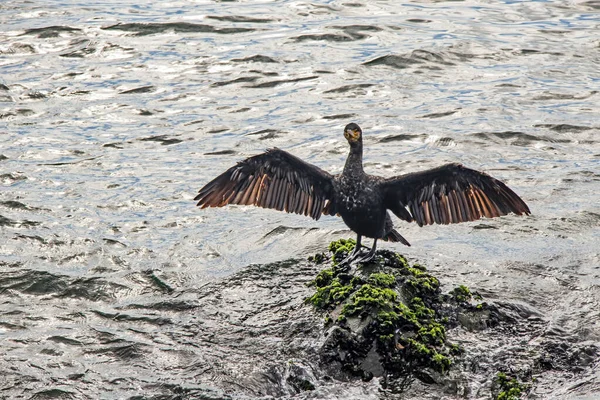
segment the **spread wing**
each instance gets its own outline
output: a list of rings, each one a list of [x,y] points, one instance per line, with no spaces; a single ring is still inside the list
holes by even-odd
[[[467,168],[459,164],[449,164],[426,171],[408,174],[383,180],[381,184],[384,195],[384,200],[386,207],[394,212],[398,217],[410,222],[414,220],[421,226],[435,223],[440,224],[456,223],[476,220],[484,216],[490,218],[506,215],[511,212],[520,215],[530,215],[530,210],[524,201],[507,186],[502,182],[484,173]]]
[[[230,204],[251,205],[299,214],[303,214],[312,218],[318,220],[322,214],[335,214],[332,208],[333,190],[333,176],[317,167],[302,160],[282,150],[275,148],[264,153],[249,158],[236,164],[204,186],[199,192],[195,199],[202,208],[211,207],[220,207]]]

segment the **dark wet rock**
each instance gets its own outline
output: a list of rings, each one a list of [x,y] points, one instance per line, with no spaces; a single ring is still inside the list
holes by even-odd
[[[308,299],[313,305],[326,312],[326,320],[331,326],[321,351],[321,360],[330,374],[338,379],[356,377],[367,380],[377,377],[384,377],[384,381],[409,379],[414,376],[427,382],[437,380],[436,375],[445,373],[452,363],[453,345],[446,340],[446,326],[450,312],[441,310],[445,300],[439,288],[439,281],[418,264],[410,267],[405,257],[382,249],[374,261],[353,271],[346,267],[341,267],[336,263],[355,247],[353,241],[341,240],[330,245],[330,250],[333,254],[333,266],[321,271],[313,282],[317,292]],[[455,301],[453,309],[456,315],[461,305],[467,301],[466,296],[462,302]]]
[[[77,394],[74,392],[64,390],[57,388],[47,389],[36,392],[29,399],[36,400],[63,400],[74,399],[78,398]]]
[[[594,344],[575,344],[562,340],[560,338],[546,338],[541,346],[541,350],[535,360],[536,368],[544,370],[567,371],[573,373],[580,373],[587,368],[591,367],[598,360],[600,349]]]

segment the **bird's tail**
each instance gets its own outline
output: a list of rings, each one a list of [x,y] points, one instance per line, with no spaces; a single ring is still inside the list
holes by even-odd
[[[394,229],[392,229],[387,235],[383,237],[383,241],[384,240],[392,242],[400,242],[405,245],[407,246],[411,246],[409,242]]]

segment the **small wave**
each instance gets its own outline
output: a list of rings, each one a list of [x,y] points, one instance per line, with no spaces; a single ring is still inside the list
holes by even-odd
[[[81,29],[67,26],[50,26],[46,27],[28,29],[21,35],[34,35],[39,38],[50,38],[59,37],[63,33],[68,33],[81,32]]]
[[[252,28],[218,28],[210,25],[178,22],[174,23],[124,23],[103,27],[100,29],[107,30],[116,30],[134,33],[137,36],[144,36],[171,31],[175,32],[198,33],[235,34],[256,31]]]

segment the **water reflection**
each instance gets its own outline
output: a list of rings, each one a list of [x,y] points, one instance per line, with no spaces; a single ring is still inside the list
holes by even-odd
[[[199,187],[237,161],[276,145],[335,174],[340,171],[347,150],[338,132],[351,120],[366,131],[366,169],[387,176],[457,161],[500,177],[525,198],[535,215],[525,220],[509,218],[425,229],[398,224],[401,233],[415,239],[406,254],[427,264],[450,283],[478,287],[488,298],[528,304],[540,313],[546,335],[597,348],[599,332],[592,320],[600,302],[597,294],[600,228],[597,194],[599,190],[598,57],[596,2],[508,2],[477,4],[469,2],[330,2],[194,3],[178,1],[147,5],[110,1],[97,5],[55,4],[51,7],[22,1],[0,4],[0,257],[1,327],[7,350],[0,361],[7,396],[88,397],[102,389],[119,398],[134,396],[142,384],[146,393],[159,395],[169,385],[185,393],[226,396],[219,390],[235,386],[235,373],[211,389],[187,386],[176,382],[196,382],[215,365],[205,359],[253,364],[257,361],[224,345],[212,350],[211,327],[238,307],[254,307],[234,301],[203,312],[215,314],[203,320],[192,313],[205,284],[244,271],[249,263],[267,263],[320,251],[330,239],[349,235],[341,221],[332,217],[316,222],[294,215],[242,207],[205,211],[196,210],[192,198]],[[569,354],[555,361],[557,379],[541,376],[533,390],[540,398],[586,398],[598,384],[595,352],[587,348],[574,359],[584,360],[576,378],[564,367]],[[343,385],[324,382],[320,395],[379,397],[376,384]],[[467,397],[483,396],[490,384],[472,382]],[[426,390],[415,389],[414,398],[432,398]]]

